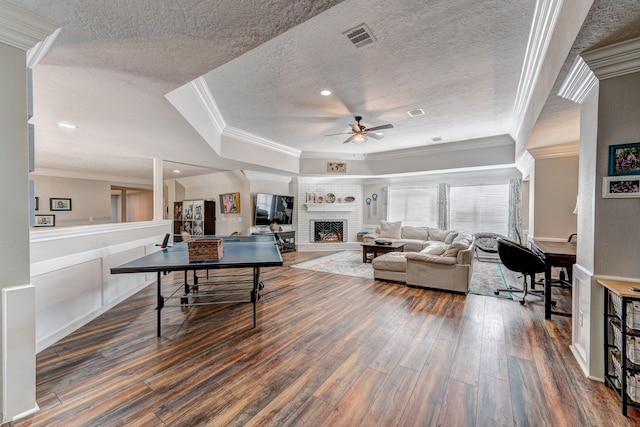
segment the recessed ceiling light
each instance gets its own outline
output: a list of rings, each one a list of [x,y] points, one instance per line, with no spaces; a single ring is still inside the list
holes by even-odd
[[[322,90],[320,93],[322,94],[320,95],[327,96],[331,95],[332,92],[329,90]]]
[[[181,171],[177,169],[174,169],[173,172],[177,174],[181,173]]]
[[[76,125],[68,123],[63,122],[59,122],[58,125],[59,127],[69,129],[76,129]]]

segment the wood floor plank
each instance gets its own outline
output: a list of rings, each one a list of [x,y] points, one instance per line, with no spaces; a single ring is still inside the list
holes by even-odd
[[[541,425],[640,426],[640,410],[629,407],[629,417],[622,417],[619,398],[601,383],[587,379],[571,353],[571,319],[558,317],[545,321],[541,299],[532,295],[523,307],[515,300],[474,295],[463,295],[409,287],[394,283],[284,267],[261,269],[265,286],[258,307],[258,325],[252,328],[252,306],[248,303],[195,307],[168,307],[162,311],[163,336],[155,337],[155,284],[151,285],[37,355],[37,396],[40,412],[6,425],[12,427],[121,425],[162,426],[263,426],[338,425],[363,426],[489,425],[504,426]],[[295,252],[283,254],[286,266],[322,256],[327,252]],[[183,287],[183,274],[163,275],[163,293]],[[554,289],[554,297],[565,307],[570,307],[571,290]],[[221,272],[210,272],[212,278]]]

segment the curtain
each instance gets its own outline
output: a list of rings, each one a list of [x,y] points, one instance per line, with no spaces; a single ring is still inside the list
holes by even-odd
[[[510,179],[509,186],[509,219],[508,217],[509,225],[509,232],[508,237],[513,240],[522,243],[521,238],[521,208],[522,204],[521,202],[522,178]]]

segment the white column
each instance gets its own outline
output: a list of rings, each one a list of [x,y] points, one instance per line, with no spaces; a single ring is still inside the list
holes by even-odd
[[[18,419],[38,410],[35,391],[35,288],[30,282],[29,199],[28,183],[29,149],[27,121],[27,51],[37,45],[56,30],[54,25],[27,11],[0,0],[0,62],[2,66],[2,77],[0,81],[0,145],[2,152],[0,159],[0,198],[11,203],[11,209],[3,210],[3,240],[6,244],[0,245],[0,348],[0,403],[1,423]]]
[[[163,209],[163,159],[154,158],[153,161],[153,220],[161,220],[164,218]]]

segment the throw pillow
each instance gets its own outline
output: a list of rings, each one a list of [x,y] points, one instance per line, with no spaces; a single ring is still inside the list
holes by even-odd
[[[445,243],[450,245],[458,235],[458,232],[454,231],[452,231],[448,233],[444,241]]]
[[[429,236],[430,240],[439,241],[445,242],[444,241],[450,231],[448,230],[442,230],[435,228],[430,228],[429,231]]]
[[[401,232],[402,228],[401,221],[394,222],[380,221],[380,232],[379,237],[386,238],[401,239]]]
[[[460,240],[462,241],[454,241],[446,250],[442,255],[444,257],[453,257],[457,256],[457,255],[460,250],[464,250],[469,248],[469,244],[471,243],[465,240]]]

